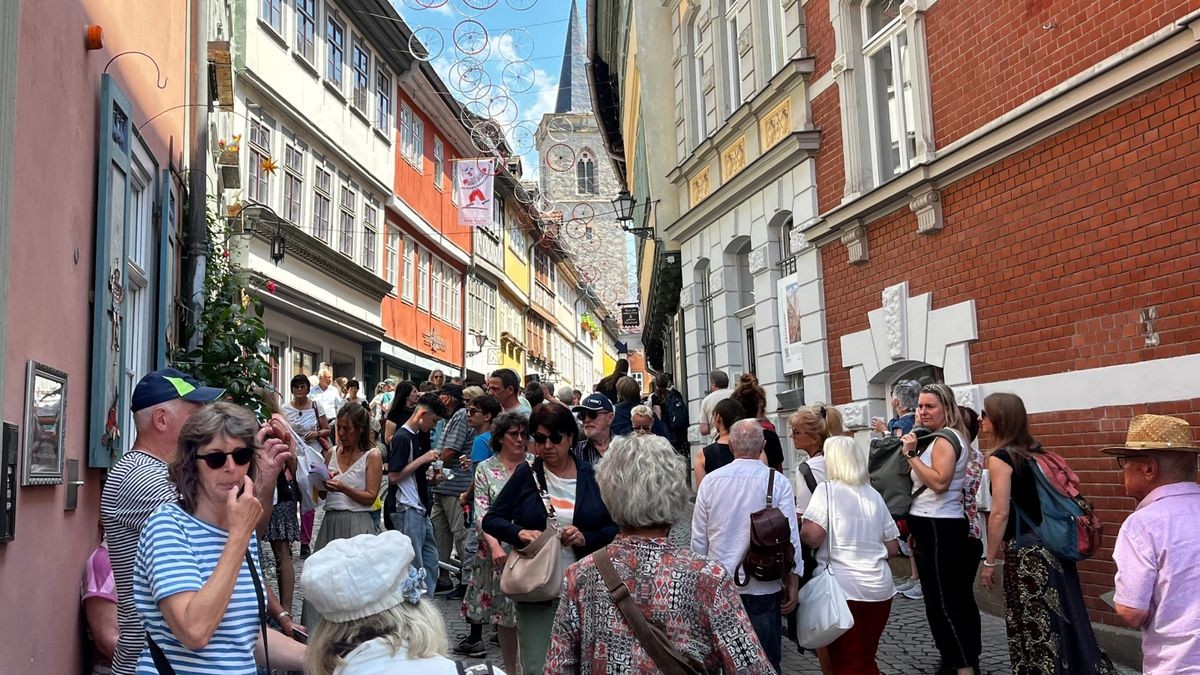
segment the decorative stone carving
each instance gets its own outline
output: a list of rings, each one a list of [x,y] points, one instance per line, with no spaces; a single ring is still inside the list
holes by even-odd
[[[707,30],[711,22],[711,12],[707,7],[699,16],[697,20],[697,26],[702,33]]]
[[[907,281],[896,285],[885,288],[882,292],[882,307],[884,311],[886,338],[889,358],[893,361],[907,359],[907,318],[908,292]]]
[[[768,244],[765,243],[758,247],[751,249],[748,255],[748,263],[751,274],[756,275],[769,269],[768,258]]]
[[[847,248],[850,264],[862,264],[868,262],[869,258],[867,235],[867,225],[859,223],[844,232],[841,237],[841,241]]]
[[[839,406],[843,417],[843,426],[847,429],[862,429],[867,427],[867,422],[869,411],[867,403],[857,402]]]
[[[793,226],[789,233],[789,249],[793,254],[798,253],[806,249],[809,245],[804,236],[802,227],[797,227]]]
[[[836,77],[849,69],[847,57],[844,53],[839,53],[834,59],[831,64],[831,71]]]
[[[710,193],[710,167],[707,166],[689,180],[689,188],[690,206],[694,207],[706,198]]]
[[[701,81],[703,92],[706,93],[714,89],[714,69],[711,67],[703,69]]]
[[[737,39],[738,54],[743,57],[750,51],[752,40],[752,26],[746,26],[740,33]]]
[[[906,20],[919,12],[924,12],[926,9],[926,2],[923,0],[904,0],[901,4],[899,8],[900,13]]]
[[[956,404],[961,407],[968,407],[976,411],[980,411],[979,387],[974,385],[967,385],[952,388],[955,394]]]
[[[933,233],[943,229],[942,210],[939,191],[929,186],[924,186],[920,191],[910,194],[909,208],[916,215],[918,223],[918,233],[923,234]]]
[[[743,135],[734,143],[725,149],[721,154],[721,173],[723,182],[727,182],[735,175],[745,168],[747,163],[746,150],[746,137]]]
[[[714,295],[725,290],[725,278],[722,269],[719,268],[709,271],[709,292]]]
[[[763,153],[784,139],[792,131],[792,117],[791,98],[785,98],[760,120],[760,144]]]
[[[686,309],[694,305],[695,289],[694,285],[686,285],[681,288],[679,299],[680,307]]]

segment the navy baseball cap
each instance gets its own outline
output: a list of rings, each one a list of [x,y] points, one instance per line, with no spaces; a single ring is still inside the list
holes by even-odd
[[[611,413],[614,412],[614,408],[608,397],[601,393],[593,393],[582,400],[580,404],[573,407],[572,412],[579,413],[586,411],[602,411]]]
[[[225,394],[225,389],[207,387],[194,378],[174,368],[166,368],[146,374],[138,383],[131,396],[131,411],[136,412],[169,401],[179,399],[191,402],[206,403],[216,400]]]

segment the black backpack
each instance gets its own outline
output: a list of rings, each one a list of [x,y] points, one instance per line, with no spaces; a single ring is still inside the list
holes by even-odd
[[[669,430],[673,432],[685,431],[689,425],[689,417],[687,407],[681,395],[676,391],[668,390],[663,406],[663,413],[664,421]]]
[[[801,556],[803,568],[799,583],[801,588],[813,577],[817,565],[817,561],[815,557],[816,550],[802,544],[801,545]],[[810,493],[814,493],[818,483],[808,463],[805,462],[799,465],[798,470],[803,478]]]

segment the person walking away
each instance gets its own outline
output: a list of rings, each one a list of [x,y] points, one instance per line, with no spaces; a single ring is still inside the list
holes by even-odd
[[[633,408],[641,404],[641,387],[635,379],[627,376],[618,380],[616,388],[617,402],[614,408],[614,417],[610,428],[612,436],[627,435],[632,432],[632,422],[630,413]]]
[[[461,599],[471,563],[466,554],[467,531],[461,497],[471,486],[473,477],[469,469],[463,468],[463,458],[469,459],[474,432],[468,420],[467,409],[463,406],[462,387],[458,385],[444,384],[440,393],[440,400],[445,405],[450,416],[445,424],[438,449],[443,468],[434,473],[431,519],[437,544],[439,561],[450,562],[452,549],[456,553],[460,569],[457,599]],[[451,581],[446,577],[447,586]]]
[[[595,476],[603,498],[621,532],[605,549],[584,558],[567,570],[566,589],[555,618],[545,671],[553,673],[655,672],[660,669],[612,599],[595,557],[603,553],[647,621],[662,630],[672,648],[702,664],[707,672],[774,673],[757,638],[732,579],[718,561],[669,541],[669,530],[685,515],[689,500],[683,461],[665,438],[644,434],[618,438]]]
[[[742,406],[746,416],[757,420],[763,428],[766,441],[765,451],[766,461],[769,466],[777,471],[782,472],[784,459],[782,446],[774,425],[766,416],[765,412],[766,400],[765,390],[760,386],[756,377],[751,372],[742,375],[737,386],[731,394],[730,398],[739,402]]]
[[[1128,626],[1142,631],[1143,671],[1146,675],[1162,675],[1200,672],[1200,565],[1195,564],[1200,557],[1200,486],[1196,485],[1197,459],[1200,447],[1186,421],[1175,417],[1155,415],[1139,415],[1131,420],[1124,445],[1101,450],[1116,457],[1122,472],[1126,494],[1139,502],[1119,530],[1113,556],[1117,567],[1114,599],[1116,615]]]
[[[769,480],[774,472],[761,459],[765,444],[762,427],[757,420],[748,419],[735,422],[730,432],[730,447],[735,458],[733,462],[712,472],[699,486],[692,521],[692,549],[699,554],[708,555],[719,561],[731,575],[742,561],[750,541],[750,516],[765,507],[768,485],[773,485],[772,504],[778,506],[788,521],[790,542],[794,551],[799,551],[800,544],[795,511],[791,506],[794,502],[793,490],[788,480]],[[782,580],[766,581],[750,577],[738,591],[757,635],[775,671],[779,673],[782,655],[782,615],[796,608],[799,578],[795,573],[787,573]]]
[[[882,497],[870,484],[865,453],[860,452],[852,438],[837,436],[826,440],[823,451],[827,479],[819,484],[805,512],[801,536],[806,545],[817,550],[818,564],[829,566],[846,597],[854,622],[853,628],[817,652],[825,675],[876,675],[880,673],[876,659],[880,638],[887,623],[895,590],[887,558],[899,554],[899,531]]]
[[[269,649],[273,667],[292,669],[302,667],[304,646],[271,629],[260,636],[260,622],[270,610],[260,593],[266,586],[255,563],[259,558],[258,537],[254,534],[265,511],[255,491],[254,479],[259,477],[259,428],[252,412],[231,403],[220,401],[193,414],[180,430],[178,452],[167,470],[180,499],[160,505],[147,520],[140,537],[133,573],[133,597],[147,642],[138,659],[137,673],[157,673],[160,659],[178,675],[256,674],[257,655]]]
[[[982,542],[972,534],[962,493],[973,453],[968,444],[968,434],[952,390],[943,383],[922,386],[916,416],[917,425],[934,432],[945,430],[946,436],[937,437],[921,449],[914,431],[901,437],[916,491],[906,520],[916,545],[916,560],[921,579],[927,618],[934,641],[941,658],[937,673],[977,674],[981,649],[981,621],[973,590],[974,582],[982,553]]]
[[[393,436],[388,457],[388,476],[390,487],[384,504],[385,522],[390,523],[390,529],[399,530],[408,536],[416,548],[416,565],[426,570],[429,596],[433,597],[439,568],[437,548],[429,515],[432,504],[428,486],[428,466],[439,457],[436,451],[423,449],[421,435],[430,431],[438,420],[446,417],[448,411],[435,394],[421,394],[411,416]]]
[[[658,406],[658,415],[667,428],[668,437],[674,449],[687,460],[690,456],[690,444],[687,437],[687,432],[690,422],[687,404],[680,392],[673,387],[673,377],[671,373],[661,372],[655,377],[655,391],[653,399],[653,406]]]
[[[621,358],[616,361],[613,372],[602,379],[596,386],[595,392],[605,395],[614,406],[619,402],[618,398],[617,385],[621,378],[629,375],[629,362],[626,358]]]
[[[402,533],[391,531],[376,535],[364,535],[335,541],[307,560],[301,580],[305,596],[310,599],[323,617],[311,637],[303,671],[309,675],[381,675],[396,673],[427,675],[461,675],[466,665],[447,658],[447,642],[443,620],[436,607],[421,597],[425,586],[424,569],[416,564],[416,555],[412,542]],[[504,674],[493,667],[490,672]]]
[[[728,398],[718,402],[713,411],[713,434],[714,442],[704,447],[695,459],[693,469],[696,481],[697,489],[707,474],[733,462],[735,457],[729,443],[730,430],[735,423],[745,417],[745,413],[740,403]]]
[[[729,398],[733,391],[729,388],[729,376],[722,371],[712,371],[709,375],[710,391],[701,401],[701,412],[698,427],[699,433],[703,436],[708,436],[714,428],[713,416],[716,404],[720,401]]]
[[[488,430],[484,435],[490,444],[489,456],[480,462],[474,474],[474,527],[478,530],[480,542],[461,612],[470,625],[470,634],[455,647],[454,653],[481,658],[487,652],[482,639],[482,629],[485,622],[496,626],[506,671],[517,673],[518,645],[516,627],[516,607],[513,601],[500,592],[501,573],[512,547],[482,530],[482,523],[490,508],[517,468],[526,462],[527,419],[519,413],[501,413],[492,422],[490,413],[486,416]],[[499,404],[490,395],[484,404],[490,403],[498,414]],[[483,418],[485,414],[480,410],[473,416]]]
[[[572,407],[571,411],[579,416],[585,438],[577,443],[574,448],[574,455],[581,460],[597,465],[602,458],[613,438],[611,427],[614,419],[614,407],[609,398],[599,393],[594,393],[586,397],[579,405]]]
[[[570,452],[575,440],[576,424],[569,411],[554,404],[543,404],[536,409],[529,423],[535,453],[539,455],[532,465],[518,465],[482,520],[483,532],[514,547],[523,547],[536,540],[547,527],[548,512],[555,514],[563,548],[560,561],[564,570],[573,562],[611,543],[618,529],[611,518],[597,486],[592,465],[577,458]],[[544,663],[550,639],[551,627],[559,601],[557,597],[544,603],[516,602],[518,637],[523,673],[540,674],[545,671]]]

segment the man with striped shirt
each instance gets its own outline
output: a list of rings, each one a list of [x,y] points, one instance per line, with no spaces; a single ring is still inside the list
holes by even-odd
[[[145,631],[134,604],[133,589],[133,572],[141,530],[150,516],[160,505],[177,501],[175,486],[168,480],[167,467],[177,454],[179,432],[189,417],[207,403],[224,396],[224,390],[205,386],[193,378],[175,369],[167,368],[146,374],[134,389],[131,404],[137,434],[132,447],[109,471],[101,498],[101,516],[106,535],[118,599],[119,639],[112,666],[114,675],[134,675],[139,657],[145,645]],[[280,466],[286,459],[286,446],[278,442],[268,442],[265,451],[266,460],[259,464],[263,470],[257,490],[261,499],[264,486],[273,489]],[[278,601],[274,601],[272,613],[279,615]],[[264,503],[271,504],[271,493],[267,491]]]

